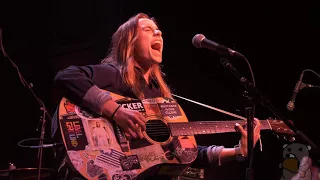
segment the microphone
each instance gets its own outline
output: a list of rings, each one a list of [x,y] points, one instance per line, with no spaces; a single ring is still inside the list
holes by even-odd
[[[295,107],[295,100],[297,95],[299,91],[300,90],[306,87],[313,87],[313,85],[303,83],[302,80],[302,79],[304,75],[304,71],[303,71],[300,76],[300,78],[298,82],[297,82],[293,91],[292,97],[290,101],[289,101],[287,105],[287,109],[290,111],[294,111],[293,110]]]
[[[197,48],[204,48],[216,51],[218,53],[221,55],[225,56],[228,55],[235,55],[242,56],[240,53],[222,45],[212,41],[208,39],[202,34],[196,34],[192,39],[192,41],[193,45]]]

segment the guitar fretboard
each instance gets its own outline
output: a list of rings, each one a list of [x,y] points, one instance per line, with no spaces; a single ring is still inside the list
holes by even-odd
[[[168,123],[168,125],[171,131],[171,135],[174,136],[191,135],[208,134],[223,133],[232,132],[236,132],[235,128],[235,124],[238,123],[243,126],[246,124],[246,121],[240,120],[241,121],[237,120],[233,121],[200,121],[186,122]],[[269,130],[272,128],[267,120],[262,120],[261,123],[261,130]]]

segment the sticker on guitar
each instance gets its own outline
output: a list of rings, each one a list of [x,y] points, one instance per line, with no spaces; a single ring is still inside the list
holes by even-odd
[[[94,161],[94,164],[100,167],[102,167],[106,169],[121,169],[120,158],[120,157],[125,156],[125,154],[121,152],[114,149],[108,149],[103,151],[101,150],[99,155],[98,155]]]
[[[159,106],[162,116],[167,117],[171,119],[173,119],[177,117],[180,117],[181,115],[181,114],[178,104],[174,102],[170,102],[172,103],[159,103]]]
[[[68,150],[84,150],[86,145],[87,145],[87,139],[84,132],[84,126],[82,122],[81,118],[75,115],[68,115],[70,114],[63,116],[62,120],[61,121],[61,126]]]
[[[146,99],[142,100],[142,102],[148,115],[152,115],[161,116],[161,112],[159,108],[158,103],[156,99]]]
[[[110,123],[107,120],[101,119],[97,120],[88,120],[85,126],[86,129],[87,127],[86,133],[88,133],[88,137],[91,137],[89,143],[90,141],[89,145],[92,150],[101,150],[112,147],[112,148],[116,148],[120,151],[120,147],[113,132],[114,132],[113,128]]]
[[[84,162],[79,153],[76,151],[68,150],[70,151],[67,151],[70,161],[73,163],[74,167],[78,170],[82,169],[81,168],[84,164]]]
[[[81,107],[75,105],[74,110],[74,111],[77,115],[83,119],[100,119],[100,116],[91,112],[92,111],[87,111],[86,109],[80,108]]]
[[[111,178],[112,176],[112,179],[116,179],[120,177],[131,179],[137,175],[137,171],[133,169],[138,169],[141,167],[137,158],[131,158],[135,156],[127,156],[123,153],[114,149],[107,149],[109,150],[100,151],[101,153],[100,155],[96,156],[96,158],[94,161],[94,165],[96,165],[105,169],[108,169],[108,173]]]
[[[121,148],[118,145],[116,138],[114,134],[113,128],[111,123],[105,119],[104,119],[86,111],[77,106],[76,105],[75,110],[76,114],[82,119],[82,121],[88,141],[89,147],[92,150],[101,150],[112,147]]]
[[[159,144],[156,144],[148,146],[141,148],[133,149],[131,150],[132,154],[136,154],[137,155],[140,162],[140,164],[142,168],[146,168],[151,167],[157,164],[159,164],[166,161],[165,159],[164,152],[162,148]]]

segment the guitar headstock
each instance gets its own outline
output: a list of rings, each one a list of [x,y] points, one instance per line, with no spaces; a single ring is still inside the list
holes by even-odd
[[[295,135],[294,131],[287,126],[285,122],[281,120],[277,120],[269,119],[268,121],[272,129],[276,134],[276,135],[280,135],[285,137],[284,138],[289,140],[290,141],[294,141],[294,135]],[[289,121],[293,126],[293,123],[290,119]]]

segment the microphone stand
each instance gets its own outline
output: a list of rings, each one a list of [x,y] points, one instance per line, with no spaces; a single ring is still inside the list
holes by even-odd
[[[249,90],[249,94],[245,92],[245,95],[247,99],[247,104],[245,109],[247,121],[247,153],[248,153],[247,157],[247,162],[249,162],[248,166],[246,169],[246,179],[249,180],[253,180],[252,165],[252,161],[254,146],[253,147],[254,133],[253,121],[254,119],[254,109],[255,99],[251,96],[250,95],[250,88]],[[246,78],[241,76],[228,60],[225,56],[221,56],[220,59],[221,64],[230,71],[236,75],[236,76],[245,87],[249,87],[248,86],[249,81]]]
[[[255,102],[258,102],[269,109],[272,113],[284,122],[290,129],[294,131],[295,135],[302,139],[305,143],[309,144],[312,148],[312,149],[316,151],[316,155],[319,157],[320,153],[319,150],[313,141],[312,141],[300,130],[296,127],[282,114],[272,105],[268,99],[264,97],[261,93],[249,80],[241,75],[233,66],[229,61],[227,57],[228,56],[221,56],[220,59],[221,64],[232,73],[236,76],[249,92],[250,95],[248,103],[254,105]],[[252,107],[248,106],[246,109],[246,111],[248,123],[247,122],[248,128],[248,155],[250,161],[252,159],[251,158],[253,150],[253,138],[253,132],[252,121],[253,123]],[[252,178],[251,169],[251,162],[247,170],[248,174],[247,178],[250,177]],[[243,55],[236,51],[236,55],[246,59]]]
[[[42,163],[43,145],[44,138],[45,134],[45,126],[46,120],[45,118],[47,115],[52,123],[52,118],[47,111],[43,102],[37,97],[32,88],[33,86],[33,84],[27,82],[20,72],[20,71],[17,65],[11,60],[10,56],[6,53],[4,48],[2,44],[2,30],[0,27],[0,47],[4,56],[8,58],[13,66],[17,71],[22,84],[30,90],[32,94],[40,105],[42,107],[40,108],[43,112],[43,115],[41,119],[40,117],[40,122],[42,122],[40,138],[40,140],[39,144],[40,148],[38,152],[38,172],[37,179],[40,180],[40,175]]]
[[[42,161],[43,157],[43,152],[44,142],[45,132],[46,116],[49,117],[50,123],[52,120],[52,118],[47,111],[44,104],[36,95],[32,89],[32,84],[27,84],[28,88],[34,96],[37,101],[40,104],[41,108],[39,109],[43,111],[43,114],[41,118],[40,119],[41,124],[42,122],[41,129],[40,137],[39,142],[38,159],[38,165],[37,180],[40,180],[41,176]]]
[[[254,116],[255,118],[254,111],[254,103],[252,99],[252,97],[247,95],[249,93],[245,92],[245,96],[247,99],[247,105],[245,108],[245,112],[247,120],[247,149],[248,155],[246,156],[250,158],[248,160],[249,164],[246,170],[246,175],[247,179],[253,179],[252,167],[254,144],[253,146],[254,138]]]

